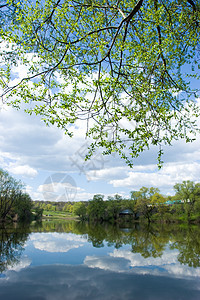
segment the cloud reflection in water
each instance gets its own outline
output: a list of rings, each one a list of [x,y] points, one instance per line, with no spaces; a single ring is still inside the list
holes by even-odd
[[[192,268],[186,265],[180,264],[177,258],[179,253],[177,250],[169,251],[165,250],[162,256],[154,258],[155,257],[144,258],[141,254],[132,252],[128,250],[122,250],[116,249],[111,253],[109,253],[109,256],[85,256],[84,264],[91,268],[99,268],[105,270],[120,272],[127,272],[127,270],[133,269],[135,273],[142,274],[158,275],[167,276],[173,276],[179,278],[197,277],[200,281],[200,268]]]
[[[58,252],[67,252],[72,249],[82,247],[87,241],[86,237],[76,235],[71,233],[65,234],[67,233],[60,233],[54,232],[56,233],[35,233],[30,235],[30,240],[33,244],[36,249],[44,251],[53,253]]]
[[[8,271],[9,275],[7,279],[0,279],[0,298],[8,300],[14,299],[27,300],[31,300],[35,299],[40,300],[59,300],[67,299],[72,300],[79,299],[83,300],[85,299],[112,300],[110,299],[119,300],[138,300],[142,299],[149,300],[171,300],[175,299],[188,300],[196,300],[200,298],[199,281],[193,280],[178,279],[161,276],[139,275],[134,273],[133,269],[124,273],[113,272],[95,268],[89,268],[85,266],[55,265],[28,268],[24,269],[19,272],[12,271]]]

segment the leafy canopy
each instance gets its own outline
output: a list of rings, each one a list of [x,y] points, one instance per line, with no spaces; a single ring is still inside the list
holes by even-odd
[[[27,103],[26,111],[41,115],[46,124],[55,124],[65,130],[66,134],[73,136],[73,124],[80,120],[86,123],[86,135],[93,139],[88,154],[88,158],[92,155],[96,148],[102,147],[103,154],[110,154],[116,151],[132,167],[132,159],[152,145],[158,146],[158,163],[161,164],[161,156],[163,152],[163,145],[170,144],[174,140],[182,138],[189,142],[195,138],[195,134],[198,130],[196,120],[199,115],[198,105],[195,100],[198,96],[198,90],[192,90],[190,84],[190,78],[198,79],[199,59],[200,6],[199,1],[193,0],[51,0],[24,0],[18,1],[8,0],[5,7],[0,7],[3,16],[5,11],[6,25],[1,21],[1,58],[0,81],[2,89],[2,100],[18,108],[22,106],[21,102]],[[17,65],[22,66],[25,73],[17,81],[13,79],[12,67]]]

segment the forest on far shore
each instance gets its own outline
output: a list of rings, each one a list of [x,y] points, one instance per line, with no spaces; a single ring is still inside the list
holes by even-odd
[[[117,194],[114,196],[109,196],[106,200],[104,195],[99,194],[94,195],[92,200],[75,202],[62,202],[40,201],[34,201],[33,204],[34,209],[41,210],[44,217],[49,217],[58,216],[62,217],[67,216],[78,216],[81,220],[94,221],[101,221],[99,222],[107,221],[112,223],[125,221],[128,222],[136,221],[153,222],[185,222],[200,223],[200,183],[195,183],[192,181],[183,181],[182,183],[178,183],[174,186],[175,194],[174,196],[163,196],[158,188],[150,187],[152,188],[143,187],[138,191],[132,191],[130,194],[130,199],[123,199],[123,197]]]
[[[103,194],[95,194],[92,200],[85,201],[63,202],[41,201],[32,201],[31,196],[24,192],[24,187],[22,183],[16,180],[6,171],[0,169],[0,222],[13,221],[30,222],[34,220],[39,221],[43,218],[73,218],[77,217],[83,221],[102,222],[106,221],[111,223],[143,221],[148,223],[153,222],[177,222],[200,223],[200,183],[196,183],[192,181],[185,181],[174,185],[175,196],[163,196],[158,188],[152,187],[141,187],[139,191],[131,191],[129,199],[125,199],[121,196],[117,194],[113,196],[108,196],[106,200]]]

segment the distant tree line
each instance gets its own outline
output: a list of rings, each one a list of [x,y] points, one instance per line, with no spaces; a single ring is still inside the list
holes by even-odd
[[[98,194],[94,195],[93,199],[88,201],[70,202],[61,202],[39,201],[34,201],[34,208],[50,211],[63,211],[73,215],[77,215],[81,220],[98,221],[102,222],[107,221],[112,223],[116,222],[141,220],[149,223],[153,221],[166,222],[175,222],[179,221],[196,222],[200,222],[200,183],[195,183],[192,181],[184,181],[181,183],[174,184],[175,196],[165,196],[161,194],[159,189],[154,187],[146,188],[148,187],[141,187],[139,191],[131,191],[129,199],[125,199],[121,196],[117,194],[114,196],[109,196],[106,200],[103,194]],[[132,213],[123,216],[121,212],[127,209],[129,209]]]
[[[200,183],[196,183],[192,181],[185,181],[174,185],[175,196],[165,196],[161,194],[159,189],[154,187],[141,187],[139,191],[131,191],[129,199],[125,199],[121,196],[117,194],[104,200],[104,195],[100,194],[94,195],[92,200],[87,201],[71,202],[32,201],[31,197],[25,192],[23,184],[15,179],[6,171],[0,168],[0,222],[4,222],[8,220],[29,221],[34,219],[38,220],[42,218],[43,211],[61,211],[69,214],[78,216],[82,220],[95,221],[99,222],[107,221],[111,223],[126,221],[134,221],[138,220],[147,222],[149,223],[153,221],[170,222],[184,221],[191,222],[200,222]],[[124,210],[131,212],[123,215]]]

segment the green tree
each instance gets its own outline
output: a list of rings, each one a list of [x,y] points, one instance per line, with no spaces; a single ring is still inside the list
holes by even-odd
[[[16,212],[20,221],[29,221],[29,223],[32,219],[32,214],[31,210],[33,206],[32,200],[30,196],[26,193],[21,193],[16,201],[14,208],[15,214]]]
[[[52,204],[47,204],[45,208],[47,211],[53,210],[52,209]]]
[[[63,208],[63,211],[68,211],[66,212],[72,213],[73,211],[73,205],[71,204],[66,203]]]
[[[38,202],[33,201],[33,208],[40,207],[40,203]]]
[[[103,199],[104,199],[104,196],[99,194],[95,194],[97,195],[94,195],[93,200],[89,201],[88,208],[87,206],[87,211],[89,219],[89,220],[93,220],[102,221],[105,219],[105,207],[106,205]]]
[[[166,213],[168,212],[168,208],[165,203],[166,202],[166,198],[161,194],[157,192],[154,194],[153,195],[151,199],[151,204],[155,206],[157,209],[159,216],[160,214],[161,219],[163,219],[165,214]]]
[[[52,211],[56,211],[57,209],[56,210],[56,205],[52,205],[51,209]]]
[[[174,185],[174,190],[176,191],[175,198],[179,200],[183,200],[184,202],[184,207],[187,214],[188,219],[189,219],[191,214],[194,210],[195,205],[197,208],[198,206],[197,202],[200,202],[200,183],[195,183],[192,181],[188,181],[190,180],[186,181],[181,182],[183,183],[178,183]],[[196,202],[196,206],[195,204]]]
[[[40,204],[40,208],[44,210],[48,209],[47,208],[47,204],[43,202],[43,203]]]
[[[150,187],[148,191],[149,196],[152,202],[153,202],[153,198],[154,198],[156,202],[156,198],[159,202],[159,198],[161,198],[161,194],[159,194],[159,190],[160,191],[158,188]]]
[[[42,219],[43,212],[43,208],[39,207],[36,207],[35,210],[34,215],[34,219],[37,221],[41,221]]]
[[[81,220],[85,220],[87,217],[87,212],[86,205],[84,203],[80,202],[76,202],[73,206],[73,210],[74,214],[79,216]]]
[[[140,192],[138,191],[132,191],[130,193],[131,195],[131,199],[135,201],[140,197]]]
[[[11,176],[10,176],[8,172],[1,169],[0,170],[0,221],[5,221],[7,217],[11,214],[13,209],[18,201],[20,201],[20,198],[22,194],[22,188],[23,186],[21,182],[16,180]]]
[[[122,207],[122,203],[123,201],[121,196],[117,194],[113,196],[115,197],[108,196],[108,201],[106,201],[106,219],[111,220],[112,222],[117,220],[120,211]]]
[[[151,221],[152,215],[155,210],[158,206],[157,200],[158,201],[160,201],[160,194],[158,194],[159,190],[159,189],[151,187],[152,188],[143,187],[141,188],[140,188],[138,196],[135,207],[136,211],[139,211],[144,217],[144,218],[148,220],[148,223],[152,222]]]
[[[0,32],[2,45],[0,53],[1,57],[0,83],[3,90],[2,99],[15,107],[20,107],[20,102],[31,103],[31,107],[27,105],[26,111],[30,113],[34,112],[40,115],[47,124],[54,124],[64,129],[69,136],[73,135],[73,125],[78,119],[87,122],[87,135],[93,138],[87,158],[91,156],[97,147],[102,147],[102,154],[109,154],[115,151],[132,167],[132,158],[136,157],[143,151],[155,144],[158,148],[158,161],[160,165],[163,151],[163,144],[171,144],[172,140],[183,138],[188,142],[194,140],[197,129],[196,119],[199,114],[199,109],[194,100],[198,97],[198,90],[190,88],[190,78],[198,79],[198,73],[199,63],[198,58],[200,25],[199,27],[200,11],[199,2],[194,0],[171,1],[163,0],[99,0],[85,1],[63,0],[49,0],[39,1],[23,0],[19,1],[7,0],[6,6],[13,7],[15,14],[11,13],[7,21],[1,24]],[[25,77],[13,82],[12,66],[18,64],[25,66],[27,70]],[[4,6],[0,6],[1,15],[4,11]]]

